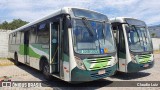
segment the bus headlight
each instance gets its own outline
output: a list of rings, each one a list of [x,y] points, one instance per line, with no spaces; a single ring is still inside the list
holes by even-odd
[[[130,54],[131,58],[131,60],[133,63],[137,63],[135,56],[132,54]]]
[[[82,70],[86,70],[85,66],[84,66],[83,62],[80,58],[76,57],[75,56],[75,60],[77,64],[77,67]]]

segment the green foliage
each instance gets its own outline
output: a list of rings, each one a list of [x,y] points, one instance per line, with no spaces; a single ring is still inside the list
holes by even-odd
[[[29,22],[24,21],[20,19],[15,19],[11,22],[4,21],[1,25],[0,23],[0,29],[9,30],[13,30],[18,28],[28,23]]]
[[[152,33],[151,36],[154,37],[157,35],[154,33]]]

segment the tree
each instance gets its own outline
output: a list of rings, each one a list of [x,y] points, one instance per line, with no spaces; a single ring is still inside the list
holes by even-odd
[[[0,26],[1,29],[8,29],[8,25],[9,25],[7,21],[4,21]]]
[[[28,23],[29,22],[24,21],[20,19],[13,19],[13,21],[9,23],[6,21],[5,21],[1,24],[0,25],[0,29],[11,30],[13,30],[18,28]]]
[[[154,33],[152,33],[151,36],[154,37],[157,35]]]

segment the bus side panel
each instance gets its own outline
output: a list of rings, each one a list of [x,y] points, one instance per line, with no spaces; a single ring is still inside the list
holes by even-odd
[[[119,59],[119,69],[118,70],[122,72],[125,72],[126,66],[125,68],[126,63],[125,65],[126,61],[126,54],[125,54],[121,52],[119,52],[119,57],[118,55]]]
[[[19,55],[19,45],[13,44],[15,45],[10,45],[9,48],[9,58],[15,59],[14,58],[14,54],[17,53],[18,59],[19,62],[23,63],[24,61],[22,56],[21,55],[20,53]]]
[[[9,47],[9,54],[8,52],[9,58],[15,59],[14,58],[14,53],[15,51],[13,47],[15,45],[10,44]]]
[[[120,25],[121,26],[118,26],[119,30],[119,34],[118,38],[119,36],[118,50],[119,65],[119,69],[118,70],[122,72],[126,72],[128,57],[127,58],[128,54],[128,47],[127,49],[128,45],[127,39],[126,36],[127,38],[125,30],[124,25]]]
[[[22,63],[25,63],[24,58],[25,53],[24,50],[25,45],[24,44],[20,44],[18,47],[18,53],[17,51],[18,55],[18,61]]]
[[[35,68],[36,69],[40,70],[39,65],[41,56],[43,56],[47,57],[48,61],[49,59],[49,45],[47,44],[29,44],[29,54],[30,62],[30,66]]]
[[[19,62],[24,63],[24,56],[21,52],[21,45],[17,44],[13,44],[15,45],[10,45],[9,56],[14,59],[14,54],[17,53],[18,59]]]
[[[9,34],[8,49],[8,58],[14,58],[12,48],[11,50],[12,44],[12,34]]]
[[[72,77],[72,72],[76,67],[77,66],[74,55],[73,48],[72,38],[71,29],[68,29],[69,45],[69,56],[70,54],[69,59],[69,79],[71,82],[73,75]]]
[[[63,56],[63,76],[65,81],[69,81],[69,56],[68,55],[64,53]]]
[[[126,60],[125,65],[125,72],[129,72],[127,70],[128,64],[131,60],[130,53],[129,49],[130,51],[128,43],[128,37],[127,37],[125,25],[122,25],[123,29],[124,36],[125,40],[125,48],[126,54],[126,58],[125,62]]]

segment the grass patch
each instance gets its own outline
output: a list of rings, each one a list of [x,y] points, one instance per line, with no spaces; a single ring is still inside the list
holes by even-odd
[[[7,58],[0,58],[0,60],[10,60]]]
[[[154,50],[154,54],[160,54],[160,50]]]
[[[0,60],[14,60],[11,58],[0,58]]]
[[[14,65],[14,63],[13,59],[9,58],[0,58],[0,66],[5,66]]]

